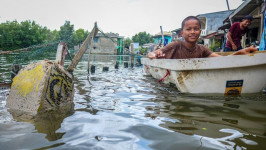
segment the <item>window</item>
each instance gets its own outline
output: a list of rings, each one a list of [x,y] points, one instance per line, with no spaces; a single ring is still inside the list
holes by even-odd
[[[95,37],[94,39],[94,43],[98,43],[98,37]]]

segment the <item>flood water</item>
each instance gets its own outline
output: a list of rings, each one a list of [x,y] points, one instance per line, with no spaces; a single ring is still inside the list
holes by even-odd
[[[75,108],[61,112],[51,112],[43,114],[41,118],[34,121],[26,122],[21,122],[16,119],[7,111],[6,104],[6,99],[9,89],[5,88],[0,89],[0,149],[6,150],[19,149],[87,149],[120,150],[140,150],[144,149],[173,150],[204,150],[211,149],[262,150],[266,148],[266,95],[262,94],[244,95],[237,97],[227,97],[220,95],[196,95],[180,94],[174,86],[161,84],[151,77],[144,74],[141,66],[135,66],[131,67],[131,59],[127,56],[123,57],[92,55],[90,64],[96,65],[96,70],[94,74],[88,75],[87,69],[88,67],[88,55],[85,55],[82,60],[78,65],[74,73],[74,84],[75,93],[73,102]],[[0,56],[0,68],[1,82],[9,80],[10,71],[9,68],[12,63],[8,63],[6,56]],[[120,63],[118,69],[114,69],[116,60]],[[128,68],[124,68],[124,62],[129,62]],[[109,71],[103,71],[103,66],[109,67]]]

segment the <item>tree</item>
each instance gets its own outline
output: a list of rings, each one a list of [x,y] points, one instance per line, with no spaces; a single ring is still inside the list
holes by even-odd
[[[149,48],[145,48],[141,46],[139,50],[140,54],[145,55],[147,53],[148,49]]]
[[[16,42],[16,38],[18,40],[20,36],[19,34],[20,32],[20,26],[19,24],[16,20],[11,22],[9,21],[8,21],[5,23],[1,23],[0,26],[0,49],[3,50],[11,50],[20,46],[21,44],[21,40],[17,41]]]
[[[52,42],[59,41],[59,31],[55,30],[51,31],[48,29],[47,28],[46,35],[46,41],[45,42],[47,43]]]
[[[133,41],[140,44],[141,47],[143,44],[149,43],[153,43],[154,41],[149,33],[147,33],[144,31],[145,32],[140,32],[137,34],[135,34],[132,38]]]
[[[39,44],[44,42],[45,38],[45,34],[42,34],[42,27],[39,25],[34,21],[30,22],[32,21],[26,20],[28,21],[22,21],[20,27],[22,32],[19,33],[21,33],[20,36],[22,43],[22,47],[30,47],[28,46]]]
[[[28,47],[30,46],[44,43],[48,37],[47,38],[47,33],[50,31],[45,27],[43,27],[39,25],[34,21],[27,20],[20,23],[19,24],[16,20],[11,22],[9,21],[0,24],[0,49],[7,50],[11,50]]]
[[[81,45],[88,35],[88,31],[86,31],[83,29],[79,29],[75,31],[73,35],[75,43],[74,41],[75,46],[76,45]]]
[[[129,38],[125,38],[127,39],[124,39],[124,44],[125,48],[128,48],[129,50],[130,44],[131,43],[134,41]]]
[[[73,35],[74,31],[74,25],[72,25],[71,26],[70,21],[65,21],[64,25],[60,27],[59,35],[59,39],[64,42],[66,42],[69,48],[74,46],[74,39]]]

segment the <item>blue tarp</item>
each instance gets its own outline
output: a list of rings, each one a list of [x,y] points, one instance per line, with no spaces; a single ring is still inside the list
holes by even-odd
[[[164,38],[164,45],[165,47],[168,43],[168,39],[166,38]]]
[[[264,13],[264,23],[263,32],[261,38],[259,50],[261,51],[266,50],[266,32],[265,34],[266,30],[266,17],[265,19],[266,15],[266,10]]]

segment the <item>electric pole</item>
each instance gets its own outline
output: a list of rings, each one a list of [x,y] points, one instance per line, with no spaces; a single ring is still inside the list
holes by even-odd
[[[228,9],[229,11],[230,9],[229,5],[228,0],[226,0]]]

